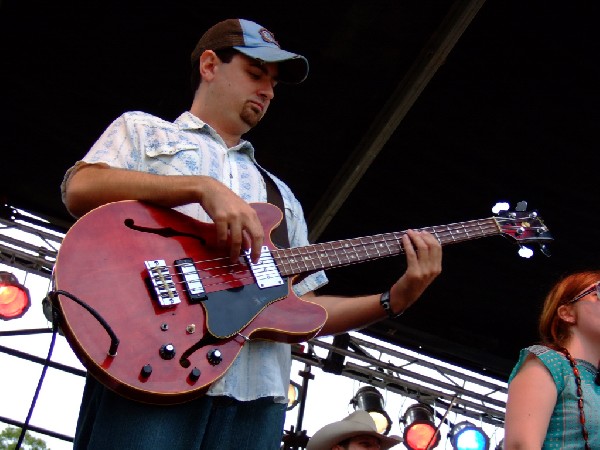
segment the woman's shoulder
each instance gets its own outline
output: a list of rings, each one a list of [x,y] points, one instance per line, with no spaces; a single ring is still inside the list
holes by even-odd
[[[538,344],[536,344],[524,348],[520,350],[519,355],[509,378],[509,383],[528,360],[532,360],[533,358],[538,359],[546,366],[553,363],[555,359],[560,357],[559,353],[547,346]]]
[[[525,348],[521,352],[522,356],[532,355],[536,357],[550,369],[555,366],[562,367],[570,367],[568,361],[564,355],[560,352],[545,345],[536,344]]]
[[[564,355],[558,351],[544,345],[536,344],[525,348],[520,351],[519,358],[513,369],[509,378],[509,382],[512,380],[527,361],[532,358],[536,358],[544,365],[551,375],[557,385],[562,385],[565,375],[571,373],[571,369],[568,361]]]

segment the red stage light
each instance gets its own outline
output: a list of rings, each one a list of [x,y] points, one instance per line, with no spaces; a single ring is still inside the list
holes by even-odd
[[[405,425],[403,436],[405,446],[410,450],[426,450],[435,448],[439,444],[440,437],[433,420],[433,411],[431,407],[427,405],[419,403],[411,406],[406,411],[402,421]]]
[[[2,271],[0,274],[0,319],[8,320],[22,317],[29,308],[31,303],[28,289],[19,283],[17,278],[12,273]]]

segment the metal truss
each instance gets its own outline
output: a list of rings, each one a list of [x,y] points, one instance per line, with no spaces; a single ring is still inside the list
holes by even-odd
[[[38,217],[30,215],[16,208],[6,205],[0,205],[0,262],[13,267],[48,278],[50,279],[59,247],[66,230],[61,227],[54,225],[50,222]]]
[[[322,338],[310,340],[306,350],[294,345],[293,359],[320,368],[327,372],[334,373],[399,394],[430,405],[434,408],[437,416],[445,416],[448,411],[499,427],[503,427],[507,386],[504,382],[471,372],[458,369],[442,362],[429,359],[410,351],[365,340],[355,335],[344,334],[335,337],[332,344],[325,342]],[[326,357],[316,355],[318,350],[327,350]]]

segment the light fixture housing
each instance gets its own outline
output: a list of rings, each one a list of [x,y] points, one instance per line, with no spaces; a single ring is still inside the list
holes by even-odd
[[[29,291],[25,286],[21,285],[15,275],[9,272],[4,271],[0,271],[0,319],[9,320],[22,317],[27,311],[31,305],[31,301]]]
[[[435,448],[438,444],[440,440],[440,435],[434,423],[434,411],[432,407],[423,403],[417,403],[408,407],[405,412],[400,422],[404,425],[403,438],[404,445],[410,450],[427,450]]]
[[[289,411],[296,407],[301,400],[301,386],[297,383],[291,380],[290,379],[290,383],[288,387],[288,402],[287,411]]]
[[[353,405],[355,410],[363,410],[368,412],[374,420],[379,433],[386,435],[390,432],[392,422],[390,417],[384,409],[384,399],[381,393],[373,386],[362,386],[356,393],[351,402]]]
[[[455,450],[489,450],[490,440],[486,433],[482,429],[467,421],[464,421],[457,424],[452,428],[450,436],[452,448]]]

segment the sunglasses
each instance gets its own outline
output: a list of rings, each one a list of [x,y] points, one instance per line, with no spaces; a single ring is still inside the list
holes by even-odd
[[[584,297],[594,292],[595,292],[598,299],[600,300],[600,280],[593,285],[586,289],[571,300],[565,303],[568,304],[572,304]]]

